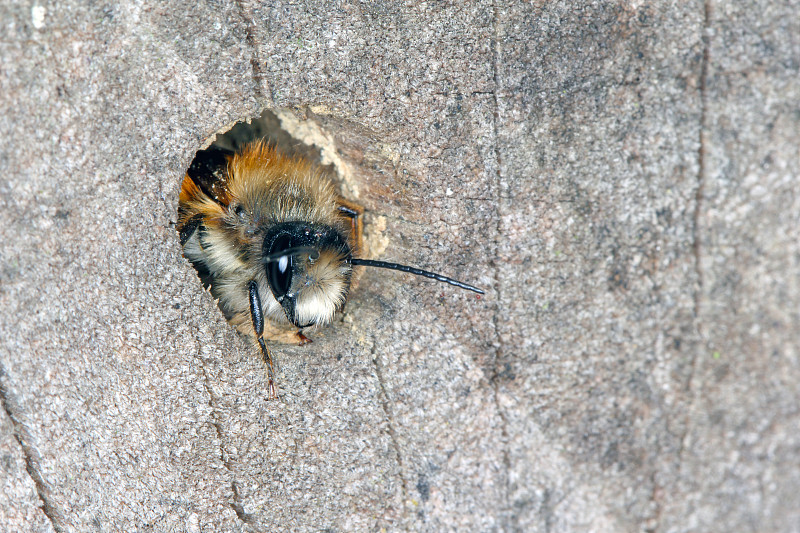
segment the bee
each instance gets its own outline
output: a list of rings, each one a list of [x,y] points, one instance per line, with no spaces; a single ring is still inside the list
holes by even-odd
[[[302,344],[310,341],[303,333],[304,328],[329,323],[346,302],[355,265],[396,270],[426,277],[481,294],[481,289],[439,274],[400,264],[354,257],[361,237],[363,209],[339,197],[326,174],[304,158],[285,156],[263,140],[246,144],[238,152],[214,147],[199,152],[187,171],[180,191],[177,229],[185,256],[193,265],[230,324],[257,341],[267,373],[270,398],[277,398],[272,355],[265,340]]]

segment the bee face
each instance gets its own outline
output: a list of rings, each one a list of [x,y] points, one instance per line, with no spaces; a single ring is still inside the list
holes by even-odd
[[[274,225],[267,232],[263,241],[263,266],[272,295],[280,305],[288,321],[295,326],[301,328],[329,322],[345,302],[352,271],[350,260],[352,255],[350,246],[340,230],[331,226],[301,222],[287,222]]]
[[[204,283],[211,291],[229,322],[243,332],[254,336],[260,347],[263,361],[268,370],[270,396],[277,397],[271,355],[264,338],[286,342],[309,341],[298,329],[328,323],[344,305],[350,285],[353,266],[366,266],[397,270],[423,276],[480,293],[480,289],[434,273],[400,264],[353,257],[353,249],[358,246],[361,233],[360,217],[362,210],[337,196],[330,181],[305,160],[282,156],[264,142],[254,142],[236,153],[214,148],[199,153],[187,171],[180,197],[178,229],[185,256],[192,262]]]

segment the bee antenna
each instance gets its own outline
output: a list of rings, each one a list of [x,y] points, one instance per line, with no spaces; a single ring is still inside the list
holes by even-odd
[[[395,270],[425,277],[442,282],[480,294],[484,294],[484,291],[476,287],[439,274],[413,267],[396,263],[373,260],[356,258],[351,258],[350,263],[354,266],[367,266]]]

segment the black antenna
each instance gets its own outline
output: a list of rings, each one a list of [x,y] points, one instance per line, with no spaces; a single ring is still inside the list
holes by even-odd
[[[454,286],[475,292],[479,294],[484,294],[484,291],[476,287],[439,274],[408,266],[396,263],[356,258],[352,258],[350,261],[353,266],[368,266],[395,270],[413,274],[425,277],[450,284]]]

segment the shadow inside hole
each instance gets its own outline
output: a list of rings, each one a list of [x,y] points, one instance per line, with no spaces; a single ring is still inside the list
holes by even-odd
[[[328,170],[333,170],[332,165],[321,165],[321,154],[318,148],[308,145],[294,137],[281,127],[281,122],[277,115],[269,110],[264,110],[260,116],[249,121],[242,121],[237,123],[229,130],[222,134],[218,134],[215,140],[208,149],[220,149],[228,151],[237,152],[249,143],[258,140],[264,139],[284,155],[303,158]]]

